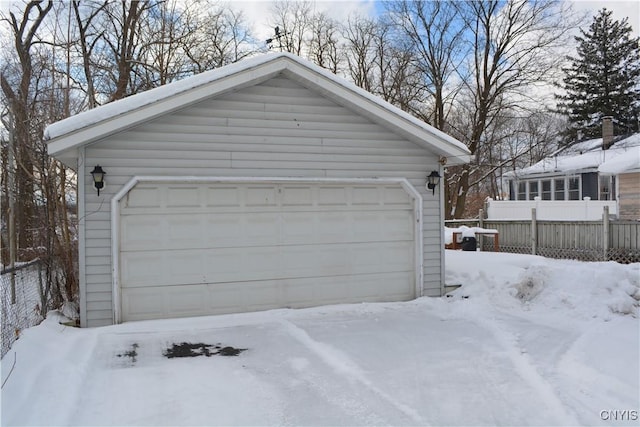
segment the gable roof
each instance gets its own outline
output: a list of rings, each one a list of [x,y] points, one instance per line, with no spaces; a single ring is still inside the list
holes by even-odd
[[[602,138],[587,141],[577,144],[561,154],[553,155],[545,158],[532,166],[505,173],[503,177],[531,177],[543,175],[563,175],[573,173],[598,171],[605,174],[616,174],[628,172],[640,169],[640,133],[620,139],[607,150],[602,150]]]
[[[77,149],[106,137],[202,100],[234,90],[255,85],[282,74],[350,109],[372,119],[393,132],[442,157],[446,157],[448,164],[461,164],[470,161],[470,152],[463,143],[414,117],[378,97],[314,64],[288,53],[272,53],[258,56],[190,77],[89,110],[50,125],[46,128],[44,136],[48,143],[48,153],[70,166],[74,166],[78,155]]]

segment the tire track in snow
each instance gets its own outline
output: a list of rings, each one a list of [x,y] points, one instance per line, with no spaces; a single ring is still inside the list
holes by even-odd
[[[568,411],[566,406],[559,397],[554,388],[539,372],[530,358],[517,344],[517,336],[494,318],[475,316],[478,324],[486,328],[495,338],[505,351],[507,356],[514,366],[518,374],[522,378],[535,390],[548,410],[552,412],[557,420],[558,420],[564,425],[579,425],[580,423],[575,413]]]
[[[414,422],[419,425],[431,425],[425,419],[412,408],[398,401],[388,394],[374,385],[366,376],[358,364],[346,355],[330,345],[315,340],[303,329],[285,319],[281,319],[281,323],[290,335],[320,358],[323,362],[332,368],[337,372],[361,384],[405,415]]]

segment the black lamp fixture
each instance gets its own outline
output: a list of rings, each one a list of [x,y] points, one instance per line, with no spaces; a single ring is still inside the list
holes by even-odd
[[[434,195],[435,193],[435,189],[438,185],[441,177],[438,172],[438,171],[433,170],[427,177],[427,186],[426,184],[427,189],[431,189]]]
[[[99,197],[100,191],[104,186],[104,177],[107,173],[102,169],[100,165],[96,165],[92,171],[90,172],[92,176],[94,184],[95,189],[96,188]]]

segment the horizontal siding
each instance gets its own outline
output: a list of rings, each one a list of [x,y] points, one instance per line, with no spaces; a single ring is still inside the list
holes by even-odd
[[[377,149],[396,150],[404,150],[405,155],[409,152],[421,154],[421,149],[408,141],[381,139],[381,135],[377,134],[374,138],[356,139],[319,137],[302,139],[297,136],[291,136],[290,132],[282,132],[282,135],[271,136],[259,135],[235,135],[211,133],[207,134],[185,133],[177,129],[165,132],[132,130],[114,137],[104,149],[131,149],[154,150],[150,145],[160,150],[205,152],[209,150],[212,143],[217,144],[216,151],[226,152],[230,151],[237,152],[245,151],[268,152],[272,151],[288,152],[294,144],[296,152],[334,152],[339,153],[343,150],[363,148],[373,152]],[[388,144],[393,141],[392,145]]]
[[[105,310],[109,310],[113,306],[112,305],[111,301],[87,301],[87,311]]]
[[[97,309],[91,310],[87,309],[87,326],[92,327],[96,327],[107,326],[113,324],[113,314],[112,309]]]
[[[112,299],[112,293],[109,289],[109,291],[99,292],[95,292],[91,293],[90,297],[89,302],[107,302],[111,303]]]
[[[88,327],[112,323],[110,228],[110,199],[135,175],[188,176],[229,176],[361,178],[406,177],[423,196],[424,272],[423,293],[430,296],[439,295],[440,289],[441,218],[438,204],[439,196],[424,188],[426,176],[431,170],[438,169],[437,159],[425,150],[401,138],[369,120],[353,113],[287,79],[277,78],[252,88],[246,88],[214,100],[206,101],[121,133],[87,147],[85,152],[84,177],[88,192],[85,199],[87,245],[85,250]],[[89,173],[97,163],[106,171],[106,184],[98,198]]]
[[[132,168],[153,170],[191,168],[214,169],[302,169],[325,170],[344,170],[347,163],[351,169],[370,171],[381,170],[388,170],[397,171],[399,165],[407,165],[407,169],[414,165],[423,166],[426,157],[411,156],[407,157],[393,156],[370,156],[335,154],[329,155],[318,154],[306,155],[298,153],[294,154],[268,153],[229,153],[229,159],[190,159],[134,158],[118,159],[118,165],[111,169],[111,174],[123,174]],[[105,160],[109,158],[101,158]]]
[[[636,220],[640,219],[640,173],[629,173],[619,175],[619,218],[627,220]]]

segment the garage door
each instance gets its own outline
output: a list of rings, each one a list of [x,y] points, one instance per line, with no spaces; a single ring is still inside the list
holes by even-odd
[[[413,198],[399,184],[365,185],[280,183],[138,183],[119,203],[120,284],[121,317],[123,321],[229,313],[287,307],[305,307],[339,303],[409,300],[415,297],[415,226]]]

